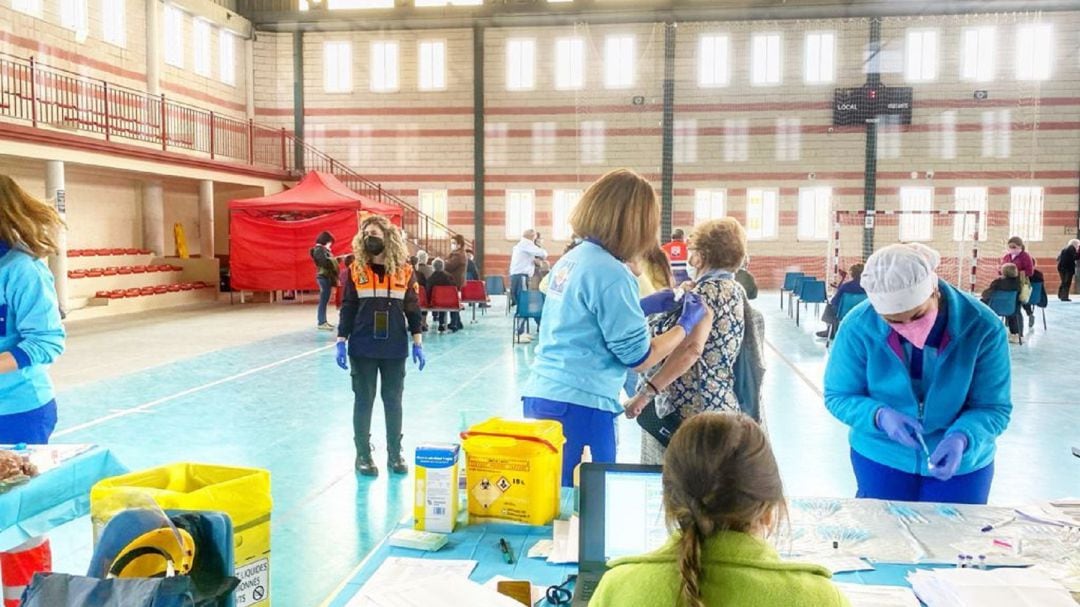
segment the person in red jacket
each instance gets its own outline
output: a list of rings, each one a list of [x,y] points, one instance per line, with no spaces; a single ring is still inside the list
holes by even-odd
[[[1009,263],[1014,264],[1019,272],[1030,282],[1035,272],[1035,260],[1026,250],[1025,244],[1022,238],[1018,236],[1013,236],[1007,242],[1007,249],[999,263],[999,273],[1002,265]],[[1023,302],[1023,308],[1028,316],[1028,324],[1029,328],[1034,327],[1035,320],[1034,309],[1033,305],[1028,302]]]
[[[690,280],[687,269],[689,253],[684,234],[683,229],[675,229],[671,235],[671,241],[661,246],[668,258],[677,285]]]

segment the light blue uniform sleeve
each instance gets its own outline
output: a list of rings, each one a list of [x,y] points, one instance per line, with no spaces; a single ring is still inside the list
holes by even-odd
[[[62,324],[52,275],[43,263],[35,260],[30,263],[18,263],[12,269],[14,288],[9,298],[16,324],[14,328],[19,340],[11,351],[20,369],[34,365],[46,365],[51,363],[63,352],[65,343],[65,331]]]
[[[947,432],[960,432],[967,438],[969,447],[993,441],[1004,432],[1010,420],[1012,408],[1011,393],[1011,366],[1007,339],[1004,326],[996,321],[989,333],[985,336],[979,352],[967,400],[959,415]]]
[[[640,306],[636,283],[629,279],[601,285],[593,295],[594,299],[593,307],[606,347],[621,363],[629,368],[637,367],[648,358],[651,341],[645,318]]]
[[[867,358],[864,345],[856,333],[858,329],[850,323],[844,322],[841,326],[831,349],[824,377],[824,396],[826,408],[840,421],[857,431],[865,433],[880,432],[875,423],[874,418],[877,410],[885,405],[869,396],[869,389],[866,370]]]

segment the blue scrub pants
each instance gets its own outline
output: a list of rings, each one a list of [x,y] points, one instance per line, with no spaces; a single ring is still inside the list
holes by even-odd
[[[20,443],[33,444],[47,444],[57,422],[57,411],[55,399],[38,408],[24,412],[8,415],[0,415],[0,444],[16,444]]]
[[[986,504],[994,473],[994,466],[993,462],[983,468],[967,474],[955,476],[946,482],[932,477],[906,473],[875,462],[851,449],[851,459],[858,487],[856,497],[917,502],[937,502],[963,504]]]
[[[590,446],[593,463],[614,463],[616,454],[615,413],[578,405],[539,398],[525,397],[523,401],[524,417],[534,419],[553,420],[561,423],[566,440],[563,449],[562,487],[573,487],[573,470],[580,462],[583,449],[586,445]]]

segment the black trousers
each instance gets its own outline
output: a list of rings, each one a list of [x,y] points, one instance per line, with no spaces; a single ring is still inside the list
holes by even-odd
[[[370,439],[372,415],[376,393],[377,381],[381,376],[381,393],[386,420],[386,436],[388,453],[395,454],[400,453],[403,419],[402,400],[407,358],[395,359],[383,359],[350,357],[352,385],[355,398],[353,419],[354,433],[354,442],[358,455],[370,455],[371,451]]]
[[[1071,291],[1072,282],[1075,274],[1074,272],[1065,272],[1059,270],[1059,276],[1061,280],[1061,285],[1059,288],[1058,297],[1063,300],[1068,299]]]

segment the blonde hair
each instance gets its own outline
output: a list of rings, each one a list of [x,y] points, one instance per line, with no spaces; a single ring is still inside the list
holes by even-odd
[[[384,263],[387,275],[393,275],[408,265],[408,251],[400,230],[385,217],[380,215],[370,215],[361,222],[360,228],[352,243],[354,254],[356,258],[355,263],[362,267],[372,263],[373,257],[365,250],[363,242],[365,229],[369,226],[375,225],[383,231],[384,251]]]
[[[663,250],[658,246],[653,246],[641,256],[639,266],[646,277],[655,289],[659,290],[672,288],[676,287],[669,260]]]
[[[573,233],[582,237],[595,239],[611,254],[622,260],[630,260],[638,258],[656,244],[660,225],[660,209],[653,186],[643,177],[630,169],[616,169],[606,174],[589,186],[569,217]]]
[[[1016,278],[1019,276],[1019,272],[1018,268],[1015,264],[1011,263],[1005,263],[1000,268],[1002,276],[1006,278]]]
[[[706,221],[696,226],[690,238],[690,248],[696,250],[709,268],[735,271],[741,267],[746,256],[747,240],[745,231],[738,221],[730,217]]]
[[[705,412],[693,416],[684,422],[673,437],[665,454],[663,473],[664,504],[669,527],[681,532],[678,546],[682,599],[687,607],[705,607],[702,590],[703,570],[701,560],[702,547],[706,539],[721,531],[754,533],[770,513],[777,514],[770,531],[775,532],[786,510],[782,484],[775,458],[765,434],[757,422],[743,414]]]
[[[52,206],[34,197],[21,188],[10,176],[0,175],[0,240],[13,247],[18,246],[39,259],[57,253],[56,232],[64,227],[64,223],[59,214]]]

